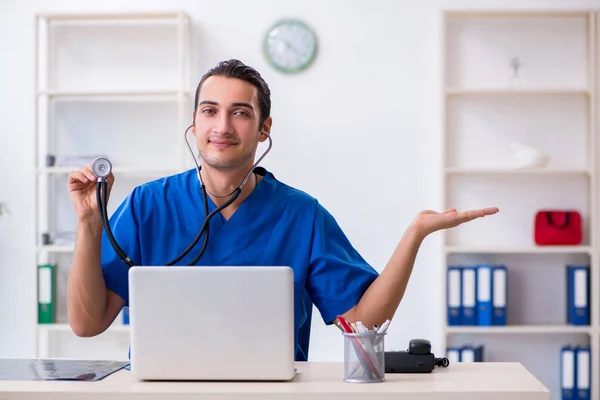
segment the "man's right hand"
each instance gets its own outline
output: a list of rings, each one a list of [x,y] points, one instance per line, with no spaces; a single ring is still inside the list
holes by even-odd
[[[68,179],[68,188],[70,197],[77,215],[77,224],[75,244],[68,282],[67,299],[69,322],[72,330],[77,336],[84,337],[96,336],[106,330],[113,322],[125,303],[120,296],[107,289],[102,271],[101,258],[101,242],[103,226],[101,220],[96,196],[97,178],[91,170],[91,165],[87,165],[79,170],[70,173]],[[107,201],[114,181],[112,173],[107,178]]]
[[[96,195],[97,178],[93,173],[89,164],[79,170],[70,173],[68,179],[68,188],[71,200],[75,210],[79,222],[92,221],[96,221],[101,223],[98,205]],[[114,180],[112,172],[107,178],[107,199],[108,201]]]

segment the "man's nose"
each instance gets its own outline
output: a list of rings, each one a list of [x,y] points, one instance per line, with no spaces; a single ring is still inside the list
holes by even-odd
[[[215,127],[215,131],[216,133],[224,135],[225,134],[229,134],[233,132],[233,125],[230,118],[226,113],[222,113],[219,117],[217,123]]]

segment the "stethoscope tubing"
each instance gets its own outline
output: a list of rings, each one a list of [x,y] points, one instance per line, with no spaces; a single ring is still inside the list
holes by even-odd
[[[208,213],[208,207],[207,190],[202,180],[201,173],[201,169],[193,152],[187,140],[187,132],[195,125],[190,125],[185,131],[185,140],[189,150],[195,162],[203,200],[204,210],[204,220],[200,229],[193,241],[182,253],[164,265],[169,266],[173,266],[187,256],[197,244],[204,234],[204,240],[201,248],[198,254],[187,266],[195,265],[204,254],[208,243],[210,220],[218,213],[233,203],[240,195],[244,186],[254,170],[270,150],[272,146],[272,140],[269,134],[263,131],[261,134],[265,134],[269,140],[269,145],[266,151],[262,155],[254,164],[240,185],[229,194],[224,196],[212,196],[223,198],[230,197],[227,201],[220,206],[216,207],[212,212]],[[113,234],[109,221],[107,207],[107,177],[110,173],[111,164],[105,158],[97,158],[92,165],[99,160],[106,161],[109,168],[103,176],[98,177],[96,188],[96,199],[104,230],[111,245],[119,257],[129,268],[137,265],[125,252],[119,245]]]

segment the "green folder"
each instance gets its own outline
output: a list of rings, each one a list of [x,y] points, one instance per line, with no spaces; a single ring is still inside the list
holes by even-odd
[[[55,323],[56,305],[56,283],[56,266],[51,264],[43,264],[38,266],[38,323],[43,324]]]

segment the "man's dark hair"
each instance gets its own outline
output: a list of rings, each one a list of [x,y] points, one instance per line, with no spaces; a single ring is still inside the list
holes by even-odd
[[[220,62],[214,67],[209,70],[201,79],[196,90],[195,96],[194,115],[197,111],[199,100],[199,93],[204,82],[211,76],[220,76],[240,79],[250,83],[255,86],[258,92],[258,99],[260,114],[259,128],[262,129],[262,125],[266,119],[270,116],[271,107],[270,90],[267,84],[259,73],[251,67],[246,65],[240,61],[235,59]]]

